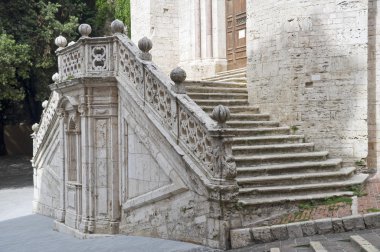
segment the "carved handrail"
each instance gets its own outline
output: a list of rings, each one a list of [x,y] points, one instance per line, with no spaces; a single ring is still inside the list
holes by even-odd
[[[188,154],[204,168],[204,172],[208,174],[210,178],[222,180],[234,177],[236,173],[235,164],[232,158],[231,148],[225,141],[228,136],[225,131],[186,94],[178,94],[173,91],[174,82],[171,80],[158,69],[155,64],[148,60],[142,60],[139,56],[140,50],[124,35],[120,34],[116,35],[120,42],[118,66],[118,75],[132,86],[136,88],[137,94],[142,102],[151,109],[161,123]]]
[[[67,47],[61,46],[57,51],[59,67],[59,72],[56,77],[57,83],[75,78],[92,77],[108,77],[113,76],[119,79],[119,84],[129,90],[133,89],[135,95],[134,99],[143,109],[148,110],[177,143],[210,180],[216,180],[219,184],[234,178],[236,174],[236,168],[228,138],[227,131],[213,120],[187,95],[173,90],[174,82],[167,76],[161,72],[155,64],[150,61],[151,57],[149,51],[152,43],[146,38],[139,46],[141,50],[125,35],[117,32],[114,36],[97,38],[91,38],[84,36]],[[51,116],[43,114],[41,126],[46,127]],[[43,132],[39,130],[36,135],[40,139]],[[50,101],[48,107],[49,111],[54,108]],[[38,139],[35,149],[39,146],[41,140]]]
[[[33,142],[33,157],[36,154],[38,149],[43,141],[50,124],[54,117],[55,116],[60,96],[58,93],[53,91],[50,96],[48,103],[44,109],[42,114],[41,117],[40,124],[35,124],[33,125],[33,129],[34,133],[32,134]]]

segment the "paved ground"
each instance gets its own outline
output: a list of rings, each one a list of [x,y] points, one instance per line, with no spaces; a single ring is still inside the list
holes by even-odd
[[[14,176],[0,177],[0,252],[20,252],[24,251],[33,252],[48,251],[61,252],[73,251],[77,252],[86,251],[102,252],[121,251],[125,252],[142,251],[190,251],[194,252],[205,251],[216,251],[193,244],[151,238],[127,236],[122,235],[83,240],[77,239],[69,235],[53,231],[52,227],[53,219],[31,213],[33,192],[32,179],[29,168],[23,168],[26,175],[22,176]],[[280,248],[280,252],[300,252],[313,251],[310,245],[310,241],[319,241],[328,251],[341,252],[349,252],[360,251],[358,247],[350,241],[350,236],[358,234],[380,249],[380,229],[375,230],[364,230],[356,232],[309,237],[256,245],[248,248],[232,250],[236,252],[246,252],[250,251],[259,252],[270,251],[271,248]],[[378,210],[380,200],[380,177],[373,177],[366,187],[365,192],[358,200],[358,213],[367,213],[369,209]],[[0,175],[2,167],[7,166],[7,173],[18,174],[12,170],[25,166],[30,166],[28,158],[4,159],[0,158]]]
[[[257,245],[246,248],[233,250],[235,252],[264,252],[270,251],[271,248],[279,248],[281,252],[310,252],[315,251],[311,248],[310,243],[312,241],[319,241],[324,248],[329,252],[358,252],[362,251],[359,246],[350,241],[350,237],[354,235],[359,235],[365,239],[378,249],[380,249],[380,229],[373,229],[371,230],[362,230],[354,232],[349,232],[337,234],[322,235],[300,238]],[[380,250],[371,250],[375,252]]]
[[[213,250],[193,244],[152,238],[117,235],[118,236],[80,240],[69,235],[57,232],[52,229],[53,219],[44,216],[32,214],[32,203],[33,193],[32,176],[27,168],[25,170],[28,175],[0,177],[0,252],[21,252],[25,251],[30,252],[69,252],[73,251],[78,252],[86,251],[101,252],[110,252],[114,251],[131,252],[138,252],[143,251],[150,252],[189,251],[196,252]],[[3,159],[0,156],[0,167],[14,164],[12,169],[17,169],[23,161],[25,166],[31,166],[26,159]]]

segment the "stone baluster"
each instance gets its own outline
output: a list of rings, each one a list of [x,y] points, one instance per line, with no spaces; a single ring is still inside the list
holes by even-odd
[[[216,148],[217,150],[217,161],[219,168],[222,177],[228,179],[234,179],[236,176],[236,166],[235,161],[232,154],[231,137],[232,137],[229,133],[224,130],[227,126],[226,123],[230,118],[230,112],[229,108],[223,105],[219,105],[214,108],[210,117],[218,123],[218,128],[220,128],[219,135],[214,137],[218,139]]]
[[[172,91],[178,94],[186,94],[186,89],[183,83],[185,80],[187,76],[185,71],[182,68],[178,67],[171,71],[170,76],[171,80],[176,84],[173,86],[172,87]]]
[[[150,61],[152,60],[152,56],[149,52],[152,48],[152,42],[149,38],[145,37],[144,37],[138,41],[138,46],[141,51],[139,56],[141,60]]]

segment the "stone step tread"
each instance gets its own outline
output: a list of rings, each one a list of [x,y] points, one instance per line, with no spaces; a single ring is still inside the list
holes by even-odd
[[[262,160],[273,159],[292,158],[315,157],[324,157],[328,155],[330,153],[327,151],[313,151],[315,152],[310,152],[290,153],[284,153],[268,154],[248,155],[243,155],[235,156],[235,160],[237,161],[252,160]]]
[[[237,169],[238,173],[241,172],[256,172],[263,171],[276,170],[295,169],[300,168],[321,167],[336,166],[342,163],[342,159],[327,159],[329,160],[319,161],[313,161],[303,162],[289,163],[270,165],[263,165],[255,167],[238,167]]]
[[[185,86],[186,87],[190,86],[211,87],[226,87],[243,88],[247,88],[247,87],[246,83],[238,82],[226,82],[228,81],[223,82],[203,81],[186,81],[183,83]]]
[[[248,187],[239,189],[239,193],[244,193],[255,192],[260,193],[265,192],[270,193],[279,192],[283,193],[286,192],[290,192],[302,190],[321,189],[332,188],[336,188],[349,186],[363,183],[368,177],[368,174],[357,174],[346,180],[329,182],[315,183],[292,185],[269,186],[267,187]]]
[[[346,167],[336,171],[332,171],[318,172],[312,173],[288,174],[282,175],[268,176],[246,177],[237,177],[236,179],[239,184],[249,183],[262,182],[271,181],[288,180],[290,181],[303,179],[320,178],[324,178],[340,176],[346,176],[354,172],[355,171],[355,167]]]
[[[248,93],[232,93],[228,92],[224,93],[203,93],[205,92],[200,93],[192,92],[188,92],[187,95],[191,96],[189,97],[196,96],[228,96],[232,98],[235,96],[239,97],[242,96],[247,96],[248,98]]]
[[[235,69],[223,71],[216,73],[217,77],[219,75],[225,74],[229,74],[239,72],[246,72],[246,67],[241,68]]]
[[[240,88],[216,87],[197,87],[187,86],[186,89],[188,93],[198,92],[207,93],[225,92],[240,93],[248,93],[247,89],[245,88]]]
[[[235,73],[231,73],[222,75],[214,75],[216,76],[208,77],[201,80],[213,81],[221,79],[224,79],[234,77],[234,78],[241,77],[246,78],[246,73],[244,72],[239,72]]]
[[[370,252],[380,252],[380,250],[373,245],[368,241],[361,236],[359,235],[351,235],[350,238],[351,242],[355,244],[360,247],[361,251]]]
[[[244,132],[248,131],[257,132],[263,131],[280,130],[287,130],[291,129],[287,126],[282,126],[284,127],[276,127],[258,128],[247,129],[245,128],[226,128],[225,131],[228,132],[237,132],[244,131]]]
[[[321,242],[317,241],[312,241],[309,243],[314,252],[329,252],[322,244]]]
[[[297,148],[310,147],[314,147],[315,144],[313,143],[295,143],[289,144],[283,143],[285,144],[281,144],[261,145],[238,145],[232,146],[232,150],[261,150],[266,149],[264,150],[276,149],[280,149]]]
[[[214,80],[214,82],[229,82],[231,81],[236,82],[240,82],[244,83],[242,82],[246,83],[247,82],[247,78],[245,77],[228,77],[218,80]]]
[[[195,103],[196,102],[200,102],[205,103],[203,102],[218,103],[222,103],[239,102],[246,103],[249,101],[246,99],[216,99],[212,100],[208,99],[193,99]]]
[[[261,116],[269,117],[271,116],[267,113],[254,114],[250,113],[234,113],[232,112],[230,116],[231,120],[237,118],[241,118],[248,117],[246,118]],[[229,109],[231,110],[230,106]],[[254,108],[256,108],[255,106]]]
[[[234,114],[238,115],[241,113],[251,112],[252,111],[259,110],[259,108],[258,106],[246,105],[240,106],[242,105],[233,105],[228,107],[231,113],[231,116],[236,115]],[[215,107],[216,106],[211,106],[203,105],[200,107],[204,110],[212,111]],[[237,111],[244,111],[242,112],[236,112]],[[252,115],[254,114],[249,114]]]
[[[353,192],[351,191],[342,191],[340,192],[329,192],[319,193],[321,192],[314,193],[310,193],[310,192],[300,195],[290,195],[274,197],[268,197],[260,198],[254,197],[256,198],[246,197],[239,197],[239,202],[243,205],[248,205],[267,204],[283,202],[291,202],[309,200],[323,199],[332,197],[349,196],[353,196]]]
[[[241,137],[233,137],[232,139],[233,143],[235,141],[253,141],[257,140],[258,141],[265,140],[269,140],[286,139],[303,139],[306,137],[303,135],[275,135],[271,136],[259,136]]]
[[[283,202],[290,202],[299,201],[310,200],[323,199],[332,197],[349,196],[353,196],[354,193],[351,191],[342,191],[338,192],[323,192],[325,193],[318,192],[312,193],[308,192],[304,194],[300,195],[283,195],[285,196],[268,197],[266,196],[262,198],[253,197],[255,198],[247,197],[243,197],[239,196],[239,202],[243,205],[250,205],[267,204]]]
[[[242,128],[259,127],[257,126],[266,127],[279,127],[279,122],[273,121],[261,121],[257,120],[259,121],[247,121],[246,123],[243,121],[227,121],[227,125],[232,128]]]

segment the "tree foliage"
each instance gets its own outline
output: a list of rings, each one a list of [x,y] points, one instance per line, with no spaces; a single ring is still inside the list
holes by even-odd
[[[131,27],[130,6],[130,0],[96,0],[96,7],[97,13],[95,19],[95,26],[98,30],[103,32],[103,34],[110,35],[109,24],[116,18],[122,21],[127,26],[128,30],[128,35],[130,36]]]
[[[51,77],[57,70],[57,60],[54,51],[58,48],[54,44],[54,39],[61,34],[69,41],[76,40],[79,36],[76,29],[80,23],[89,23],[93,28],[92,36],[102,36],[109,33],[107,32],[110,22],[117,17],[126,24],[130,24],[129,0],[2,0],[0,7],[0,112],[0,156],[2,151],[2,126],[6,123],[4,114],[14,113],[16,107],[23,111],[24,120],[32,123],[40,121],[41,102],[49,97],[50,91],[48,86],[51,82]]]
[[[30,53],[30,46],[23,44],[16,44],[16,41],[10,36],[6,34],[0,34],[0,39],[0,102],[0,110],[3,110],[3,106],[6,100],[14,100],[19,101],[23,100],[24,96],[24,91],[19,85],[18,81],[24,80],[29,78],[29,67],[31,66]]]

